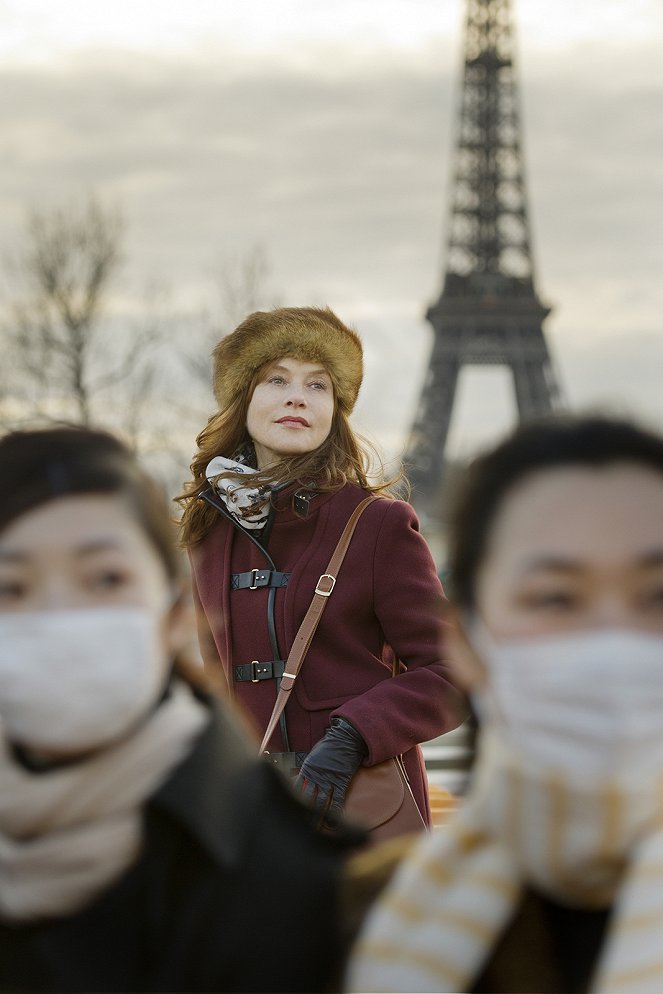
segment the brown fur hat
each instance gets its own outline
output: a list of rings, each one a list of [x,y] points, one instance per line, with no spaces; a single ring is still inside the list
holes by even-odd
[[[252,313],[232,332],[222,339],[213,351],[213,382],[215,396],[220,409],[226,408],[260,367],[287,356],[301,361],[320,362],[332,379],[336,398],[342,410],[347,414],[351,412],[356,401],[363,375],[363,354],[361,341],[357,333],[348,327],[328,308],[300,307],[288,307]]]

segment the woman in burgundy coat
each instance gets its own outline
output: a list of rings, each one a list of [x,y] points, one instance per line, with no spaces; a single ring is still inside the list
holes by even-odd
[[[419,744],[453,728],[459,721],[458,700],[443,656],[442,589],[412,506],[391,496],[388,483],[368,484],[367,458],[349,424],[363,374],[361,339],[327,308],[284,308],[252,314],[214,350],[214,387],[219,409],[198,437],[198,452],[192,464],[193,478],[183,494],[182,540],[190,555],[201,650],[206,667],[225,677],[229,693],[249,715],[261,736],[272,713],[287,654],[340,536],[354,508],[370,493],[380,495],[363,513],[283,717],[269,745],[269,758],[287,772],[298,773],[297,785],[323,813],[338,814],[355,771],[403,753],[412,788],[426,823],[430,823],[426,774]],[[390,661],[395,653],[402,671],[394,678]]]

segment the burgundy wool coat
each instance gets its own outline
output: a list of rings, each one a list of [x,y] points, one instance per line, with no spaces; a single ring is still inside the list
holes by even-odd
[[[426,773],[419,744],[456,727],[462,716],[458,693],[451,685],[444,655],[443,591],[428,546],[420,532],[415,512],[407,502],[383,498],[370,503],[361,516],[333,590],[285,710],[291,751],[308,751],[323,736],[332,716],[342,716],[352,723],[368,745],[367,766],[403,753],[413,792],[425,818],[430,822]],[[244,531],[219,513],[219,520],[190,554],[199,638],[205,666],[225,674],[230,695],[251,718],[259,736],[266,729],[276,698],[276,681],[236,682],[233,677],[234,666],[275,659],[268,634],[267,588],[231,590],[231,575],[267,567],[263,556]],[[349,483],[339,491],[315,495],[304,518],[293,507],[294,486],[276,493],[274,519],[266,547],[277,570],[290,573],[288,585],[275,591],[275,625],[280,659],[285,659],[348,518],[367,492]],[[383,658],[390,645],[406,670],[394,678]],[[284,751],[278,727],[269,746],[272,751]]]

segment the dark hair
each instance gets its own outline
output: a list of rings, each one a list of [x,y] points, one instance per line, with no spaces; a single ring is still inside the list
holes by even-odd
[[[498,511],[510,490],[526,476],[549,469],[572,465],[596,467],[622,462],[645,466],[663,475],[663,438],[629,421],[598,415],[575,416],[556,415],[522,424],[502,442],[473,461],[462,476],[455,494],[450,518],[448,562],[448,587],[451,598],[462,607],[474,606],[477,574],[485,555],[491,529]]]
[[[76,495],[117,495],[123,497],[162,561],[168,576],[173,580],[181,574],[181,560],[176,548],[174,525],[170,518],[168,502],[160,487],[140,466],[133,452],[118,439],[107,432],[68,425],[59,427],[13,431],[0,439],[0,532],[22,515],[54,499]]]

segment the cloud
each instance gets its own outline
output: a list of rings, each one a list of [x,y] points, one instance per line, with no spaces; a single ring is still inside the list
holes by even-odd
[[[220,47],[202,57],[96,53],[55,66],[6,67],[0,75],[0,114],[3,136],[0,163],[0,209],[5,220],[0,250],[12,250],[20,241],[25,207],[63,202],[91,188],[123,205],[129,223],[124,286],[138,288],[148,275],[169,284],[178,307],[196,307],[209,291],[209,272],[216,259],[262,244],[272,262],[273,283],[284,303],[329,302],[347,318],[363,326],[382,371],[403,380],[402,408],[411,410],[425,365],[428,332],[420,317],[441,287],[459,55],[440,37],[421,50],[389,51],[360,57],[331,46],[314,49],[298,60],[241,57]],[[549,322],[549,337],[580,399],[602,367],[600,355],[592,366],[581,355],[611,335],[619,344],[620,361],[638,370],[633,329],[655,343],[662,311],[663,200],[661,186],[663,64],[653,43],[621,51],[586,44],[561,56],[543,51],[522,65],[526,161],[540,292],[557,307]],[[383,410],[380,378],[370,384],[371,407]],[[624,373],[626,393],[633,375]]]
[[[2,205],[17,232],[22,205],[59,200],[91,186],[124,201],[132,224],[136,264],[190,280],[211,251],[263,241],[296,294],[312,284],[332,289],[356,283],[355,296],[374,296],[379,285],[393,281],[392,266],[401,270],[424,225],[437,241],[442,210],[440,179],[449,127],[441,127],[450,80],[407,64],[329,78],[281,68],[253,66],[251,72],[237,73],[213,64],[154,63],[146,66],[129,59],[104,66],[79,66],[76,72],[36,70],[5,71],[0,99],[6,151],[0,171],[8,199]]]

